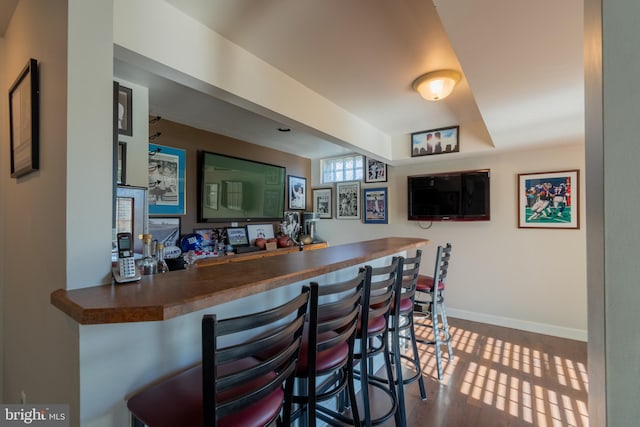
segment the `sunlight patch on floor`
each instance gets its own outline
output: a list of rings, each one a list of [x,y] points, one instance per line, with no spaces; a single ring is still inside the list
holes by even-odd
[[[571,391],[588,392],[588,382],[587,369],[584,363],[564,358],[524,346],[514,344],[492,337],[485,337],[458,327],[450,327],[451,339],[455,358],[449,361],[444,344],[442,363],[444,376],[440,382],[445,385],[449,385],[450,375],[446,372],[455,369],[456,363],[455,354],[477,352],[487,364],[469,363],[460,391],[471,398],[518,418],[532,425],[544,427],[558,426],[567,427],[588,427],[588,415],[587,402],[571,396]],[[437,378],[437,370],[433,346],[422,345],[421,349],[424,375]],[[423,337],[429,336],[430,328],[423,326],[416,326],[416,335]],[[546,385],[551,380],[555,383],[551,388],[542,385],[542,377]],[[523,373],[527,375],[528,380],[521,380]],[[496,369],[496,365],[503,367]]]

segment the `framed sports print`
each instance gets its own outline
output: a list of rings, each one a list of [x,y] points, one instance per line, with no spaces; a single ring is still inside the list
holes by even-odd
[[[368,183],[383,182],[387,182],[387,167],[386,163],[377,160],[372,158],[366,157],[365,166],[365,182]]]
[[[333,217],[332,200],[332,188],[318,188],[312,190],[313,198],[313,212],[318,213],[319,218],[324,219],[329,219]]]
[[[149,156],[148,167],[149,179],[148,192],[149,214],[164,215],[185,215],[185,150],[152,144],[149,144]]]
[[[297,209],[302,210],[306,209],[306,178],[288,175],[288,179],[289,209]]]
[[[518,228],[546,228],[569,229],[579,229],[579,170],[558,171],[518,174]]]
[[[360,181],[351,181],[349,182],[340,182],[336,184],[336,219],[360,219]]]
[[[371,224],[388,224],[387,207],[388,203],[387,198],[387,187],[383,188],[366,188],[363,193],[364,211],[364,223]]]

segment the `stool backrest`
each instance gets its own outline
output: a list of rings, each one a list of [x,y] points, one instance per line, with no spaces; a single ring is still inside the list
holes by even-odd
[[[452,247],[451,243],[447,243],[445,247],[439,245],[437,251],[435,268],[433,277],[434,279],[433,284],[435,294],[438,290],[442,291],[444,288],[446,281],[451,254]]]
[[[363,295],[362,324],[362,336],[365,337],[368,333],[368,321],[383,316],[388,323],[393,298],[397,286],[398,266],[401,260],[400,257],[394,257],[389,265],[381,267],[364,266],[367,274],[365,290]]]
[[[215,314],[204,315],[202,321],[203,394],[204,426],[215,426],[218,420],[234,413],[267,396],[279,388],[285,387],[284,407],[290,406],[283,411],[283,417],[289,417],[293,387],[293,378],[297,362],[310,291],[309,287],[304,286],[300,295],[277,307],[260,312],[218,321]],[[221,336],[236,343],[223,346],[218,346],[218,340]],[[235,334],[242,334],[234,340]]]
[[[416,250],[414,257],[401,257],[398,267],[398,277],[400,281],[397,294],[395,296],[393,316],[398,316],[403,309],[402,301],[411,300],[411,304],[405,304],[407,307],[406,312],[413,312],[413,305],[419,274],[422,252],[421,250]]]

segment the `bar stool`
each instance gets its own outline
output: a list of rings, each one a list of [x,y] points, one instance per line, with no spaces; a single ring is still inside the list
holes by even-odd
[[[452,245],[448,242],[446,247],[438,246],[435,267],[433,276],[419,275],[417,283],[414,314],[431,318],[430,324],[419,324],[432,328],[434,337],[433,341],[417,339],[417,341],[427,344],[434,345],[435,350],[438,375],[439,380],[443,379],[441,345],[446,344],[448,352],[449,360],[453,360],[453,353],[449,329],[444,301],[444,295],[446,279],[451,255]],[[439,326],[442,321],[442,328]]]
[[[358,333],[358,343],[353,357],[359,361],[359,369],[356,369],[356,377],[360,379],[361,385],[360,391],[363,404],[362,411],[364,415],[363,423],[366,427],[383,423],[393,416],[397,426],[403,426],[407,424],[402,418],[402,409],[404,405],[404,400],[400,401],[398,396],[394,378],[402,378],[402,370],[399,362],[392,363],[389,336],[389,318],[392,302],[398,283],[398,266],[401,258],[394,257],[389,265],[381,267],[366,266],[367,276],[363,297],[361,321]],[[383,414],[373,419],[370,397],[369,385],[385,394],[389,398],[390,408]],[[374,357],[378,355],[382,355],[384,367],[385,378],[374,375]],[[393,370],[394,365],[396,369],[395,376]]]
[[[401,362],[404,358],[411,366],[414,373],[406,378],[403,373],[402,387],[398,381],[398,388],[399,400],[403,402],[404,394],[403,386],[418,381],[420,394],[423,401],[427,398],[415,333],[414,324],[414,302],[422,254],[422,250],[416,250],[415,256],[401,258],[398,266],[400,282],[392,307],[390,332],[392,333],[393,353],[399,355],[402,359],[394,358]],[[401,352],[401,340],[405,343],[404,348],[411,346],[411,357]],[[403,419],[407,419],[403,411]]]
[[[310,289],[304,286],[301,294],[278,307],[257,313],[222,320],[218,320],[215,315],[204,315],[202,321],[202,364],[186,370],[147,388],[128,399],[127,406],[132,413],[132,426],[169,427],[199,427],[206,426],[243,427],[271,425],[279,421],[282,412],[282,424],[289,426],[293,382],[303,330]],[[272,355],[264,360],[255,356],[271,349]],[[221,347],[217,340],[222,337],[229,343]]]
[[[311,427],[315,427],[317,417],[331,425],[341,426],[352,421],[355,426],[361,426],[357,405],[352,405],[350,418],[342,413],[344,406],[339,404],[337,410],[318,404],[341,395],[346,389],[350,402],[355,402],[356,396],[354,384],[354,347],[366,277],[366,268],[360,268],[358,274],[352,279],[336,283],[319,285],[316,281],[310,284],[311,291],[308,321],[305,326],[296,377],[304,387],[300,392],[294,392],[293,403],[298,405],[291,419],[296,419],[306,411],[306,424]]]

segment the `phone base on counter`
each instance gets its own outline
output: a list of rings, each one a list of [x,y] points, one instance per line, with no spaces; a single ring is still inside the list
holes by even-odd
[[[140,280],[142,276],[138,271],[134,274],[129,276],[122,276],[120,273],[120,267],[116,266],[112,268],[112,272],[114,279],[116,283],[124,283],[136,281]]]

